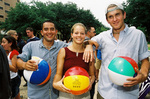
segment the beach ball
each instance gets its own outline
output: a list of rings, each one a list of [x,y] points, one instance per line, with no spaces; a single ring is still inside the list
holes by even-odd
[[[117,85],[121,85],[121,86],[126,82],[130,82],[125,79],[132,77],[135,77],[137,74],[138,65],[137,64],[132,58],[124,56],[117,56],[119,57],[115,57],[110,63],[108,67],[108,74],[111,81]]]
[[[42,85],[46,83],[50,78],[51,74],[51,68],[49,64],[44,60],[38,57],[34,56],[33,55],[32,60],[34,60],[38,66],[38,69],[36,71],[32,71],[24,70],[23,74],[24,74],[25,79],[30,83],[38,85]]]
[[[75,95],[80,95],[88,91],[88,90],[90,86],[90,81],[88,72],[83,68],[81,67],[76,66],[74,67],[69,68],[65,73],[65,76],[63,82],[64,82],[64,86],[71,90],[71,93]]]

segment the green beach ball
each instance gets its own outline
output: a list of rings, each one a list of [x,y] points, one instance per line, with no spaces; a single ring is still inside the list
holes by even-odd
[[[137,74],[138,65],[137,64],[132,58],[124,56],[117,56],[119,57],[115,57],[110,63],[108,67],[108,74],[110,79],[114,84],[122,86],[125,82],[129,82],[125,79],[132,77],[135,77]]]

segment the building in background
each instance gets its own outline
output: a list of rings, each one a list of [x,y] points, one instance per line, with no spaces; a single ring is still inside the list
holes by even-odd
[[[14,8],[17,2],[20,2],[20,0],[0,0],[0,21],[2,22],[6,21],[4,20],[7,19],[7,14],[12,6]]]

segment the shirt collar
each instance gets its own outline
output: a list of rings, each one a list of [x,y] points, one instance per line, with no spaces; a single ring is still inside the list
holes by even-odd
[[[41,38],[40,41],[39,45],[41,48],[45,48],[44,44],[43,43],[43,38]],[[56,48],[57,44],[57,43],[54,39],[54,43],[51,48],[51,49],[54,48]]]
[[[124,30],[121,31],[122,32],[123,31],[123,33],[127,33],[127,32],[129,28],[127,24],[125,22],[125,26]],[[109,32],[111,36],[113,36],[113,32],[112,34],[113,28],[111,28]]]

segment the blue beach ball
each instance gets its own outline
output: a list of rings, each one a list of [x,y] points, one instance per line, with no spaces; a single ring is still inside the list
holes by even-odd
[[[24,70],[23,74],[24,74],[25,79],[30,83],[38,85],[42,85],[46,83],[50,78],[51,74],[51,68],[49,64],[44,60],[38,57],[34,56],[33,55],[32,60],[36,61],[36,62],[38,65],[38,69],[36,71],[32,71]]]

